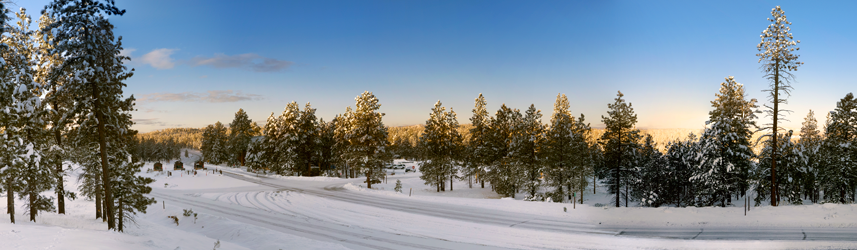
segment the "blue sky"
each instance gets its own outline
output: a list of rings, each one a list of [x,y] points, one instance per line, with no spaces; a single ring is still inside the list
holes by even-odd
[[[354,97],[367,90],[379,97],[387,126],[423,124],[437,99],[455,110],[461,123],[468,123],[475,98],[482,92],[492,114],[502,104],[525,110],[531,103],[541,110],[547,123],[558,92],[568,95],[573,113],[583,113],[595,128],[620,89],[637,112],[639,128],[702,128],[720,84],[728,75],[745,85],[748,97],[767,102],[764,90],[768,85],[759,67],[756,48],[772,8],[780,4],[791,22],[794,36],[801,41],[799,55],[806,64],[798,69],[787,109],[793,110],[786,127],[798,128],[809,109],[814,109],[820,123],[841,97],[857,88],[849,73],[857,66],[857,39],[851,12],[857,1],[810,1],[465,1],[144,1],[116,0],[118,7],[128,10],[124,16],[111,17],[132,61],[127,64],[136,69],[125,92],[138,98],[135,128],[143,132],[170,127],[201,127],[219,121],[229,124],[238,108],[244,108],[254,121],[264,122],[269,114],[279,115],[288,102],[312,103],[319,117],[329,120],[354,104]],[[42,0],[14,1],[35,16],[50,1]]]

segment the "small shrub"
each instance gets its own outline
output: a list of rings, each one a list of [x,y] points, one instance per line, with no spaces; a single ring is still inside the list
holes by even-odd
[[[195,213],[191,210],[193,209],[183,209],[183,216],[188,217],[194,214]]]
[[[402,184],[400,180],[397,180],[394,190],[399,193],[403,192],[402,191]]]
[[[168,216],[168,218],[172,219],[177,226],[179,225],[179,219],[175,216]]]

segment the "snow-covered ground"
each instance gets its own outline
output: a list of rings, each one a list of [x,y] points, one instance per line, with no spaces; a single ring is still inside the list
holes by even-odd
[[[600,185],[596,194],[584,193],[584,204],[531,202],[507,198],[499,199],[487,183],[484,189],[474,182],[472,189],[466,181],[454,182],[452,191],[438,192],[419,179],[420,173],[389,170],[386,182],[367,189],[363,178],[345,179],[325,177],[288,177],[251,173],[245,169],[208,165],[209,171],[198,171],[196,175],[174,171],[172,176],[146,171],[153,163],[147,163],[141,174],[155,179],[152,195],[159,201],[123,233],[106,231],[106,224],[94,218],[94,202],[81,199],[67,202],[67,215],[45,213],[38,216],[38,223],[28,222],[21,201],[17,202],[17,224],[13,225],[6,220],[0,220],[0,241],[14,243],[1,245],[0,249],[209,249],[219,240],[222,249],[603,249],[857,249],[857,205],[834,204],[772,207],[754,207],[745,217],[743,207],[665,208],[623,208],[593,206],[598,203],[608,204],[610,197]],[[182,216],[182,209],[191,209],[198,214],[196,218]],[[397,179],[402,182],[402,193],[393,192]],[[76,189],[75,177],[71,177],[66,188]],[[180,220],[178,226],[166,216],[177,216]],[[184,164],[191,167],[192,156]],[[5,210],[5,201],[0,208]]]

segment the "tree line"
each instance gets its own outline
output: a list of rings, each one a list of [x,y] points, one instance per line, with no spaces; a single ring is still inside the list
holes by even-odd
[[[35,221],[37,213],[54,211],[65,213],[65,198],[74,199],[81,195],[96,202],[96,217],[106,221],[109,229],[123,230],[137,211],[144,211],[154,200],[143,195],[152,190],[147,185],[153,181],[136,175],[143,163],[130,152],[138,131],[131,129],[135,97],[124,97],[125,80],[134,75],[124,64],[130,58],[120,55],[123,39],[113,34],[114,26],[106,16],[125,14],[112,3],[92,0],[57,0],[50,3],[42,10],[37,30],[30,30],[31,18],[23,8],[16,12],[10,11],[4,3],[0,3],[2,35],[0,43],[0,131],[4,139],[0,144],[0,181],[7,197],[7,213],[14,224],[16,197],[24,201],[30,221]],[[78,180],[82,184],[78,194],[64,189],[65,178],[73,163],[80,165],[84,169]],[[56,192],[56,199],[41,194],[52,189]],[[9,13],[14,13],[16,23],[12,23]]]

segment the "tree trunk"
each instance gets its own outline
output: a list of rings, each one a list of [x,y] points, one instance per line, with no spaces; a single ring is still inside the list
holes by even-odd
[[[33,182],[31,179],[30,181],[28,181],[29,188],[29,190],[31,190],[28,195],[29,197],[29,213],[30,221],[34,222],[35,224],[36,220],[37,210],[36,203],[36,199],[38,195],[38,193],[31,191],[34,190],[34,185],[36,184],[29,184]]]
[[[65,214],[64,189],[64,185],[63,176],[64,174],[62,166],[62,159],[60,159],[56,168],[57,180],[56,192],[58,205],[58,214]],[[54,128],[54,132],[56,143],[60,148],[62,144],[61,135],[59,128]],[[57,107],[57,103],[54,101],[54,107]]]
[[[776,63],[774,79],[775,83],[773,97],[774,102],[773,113],[773,126],[772,149],[773,149],[771,157],[772,162],[771,171],[772,176],[771,197],[771,206],[778,206],[777,202],[779,198],[777,185],[776,182],[776,159],[778,151],[777,138],[778,103],[779,101],[778,96],[779,82],[779,59],[776,59]]]
[[[102,218],[102,204],[101,185],[97,185],[96,190],[95,198],[96,210],[96,219],[98,218]]]
[[[453,177],[451,174],[450,179],[450,191],[453,191]]]
[[[118,230],[119,232],[123,232],[124,227],[123,220],[124,216],[123,211],[123,199],[120,198],[118,202],[117,211],[118,209]]]
[[[14,193],[12,190],[13,184],[13,177],[9,176],[6,183],[7,185],[6,190],[7,188],[7,212],[10,216],[10,220],[12,224],[15,224],[15,212],[14,197]]]

